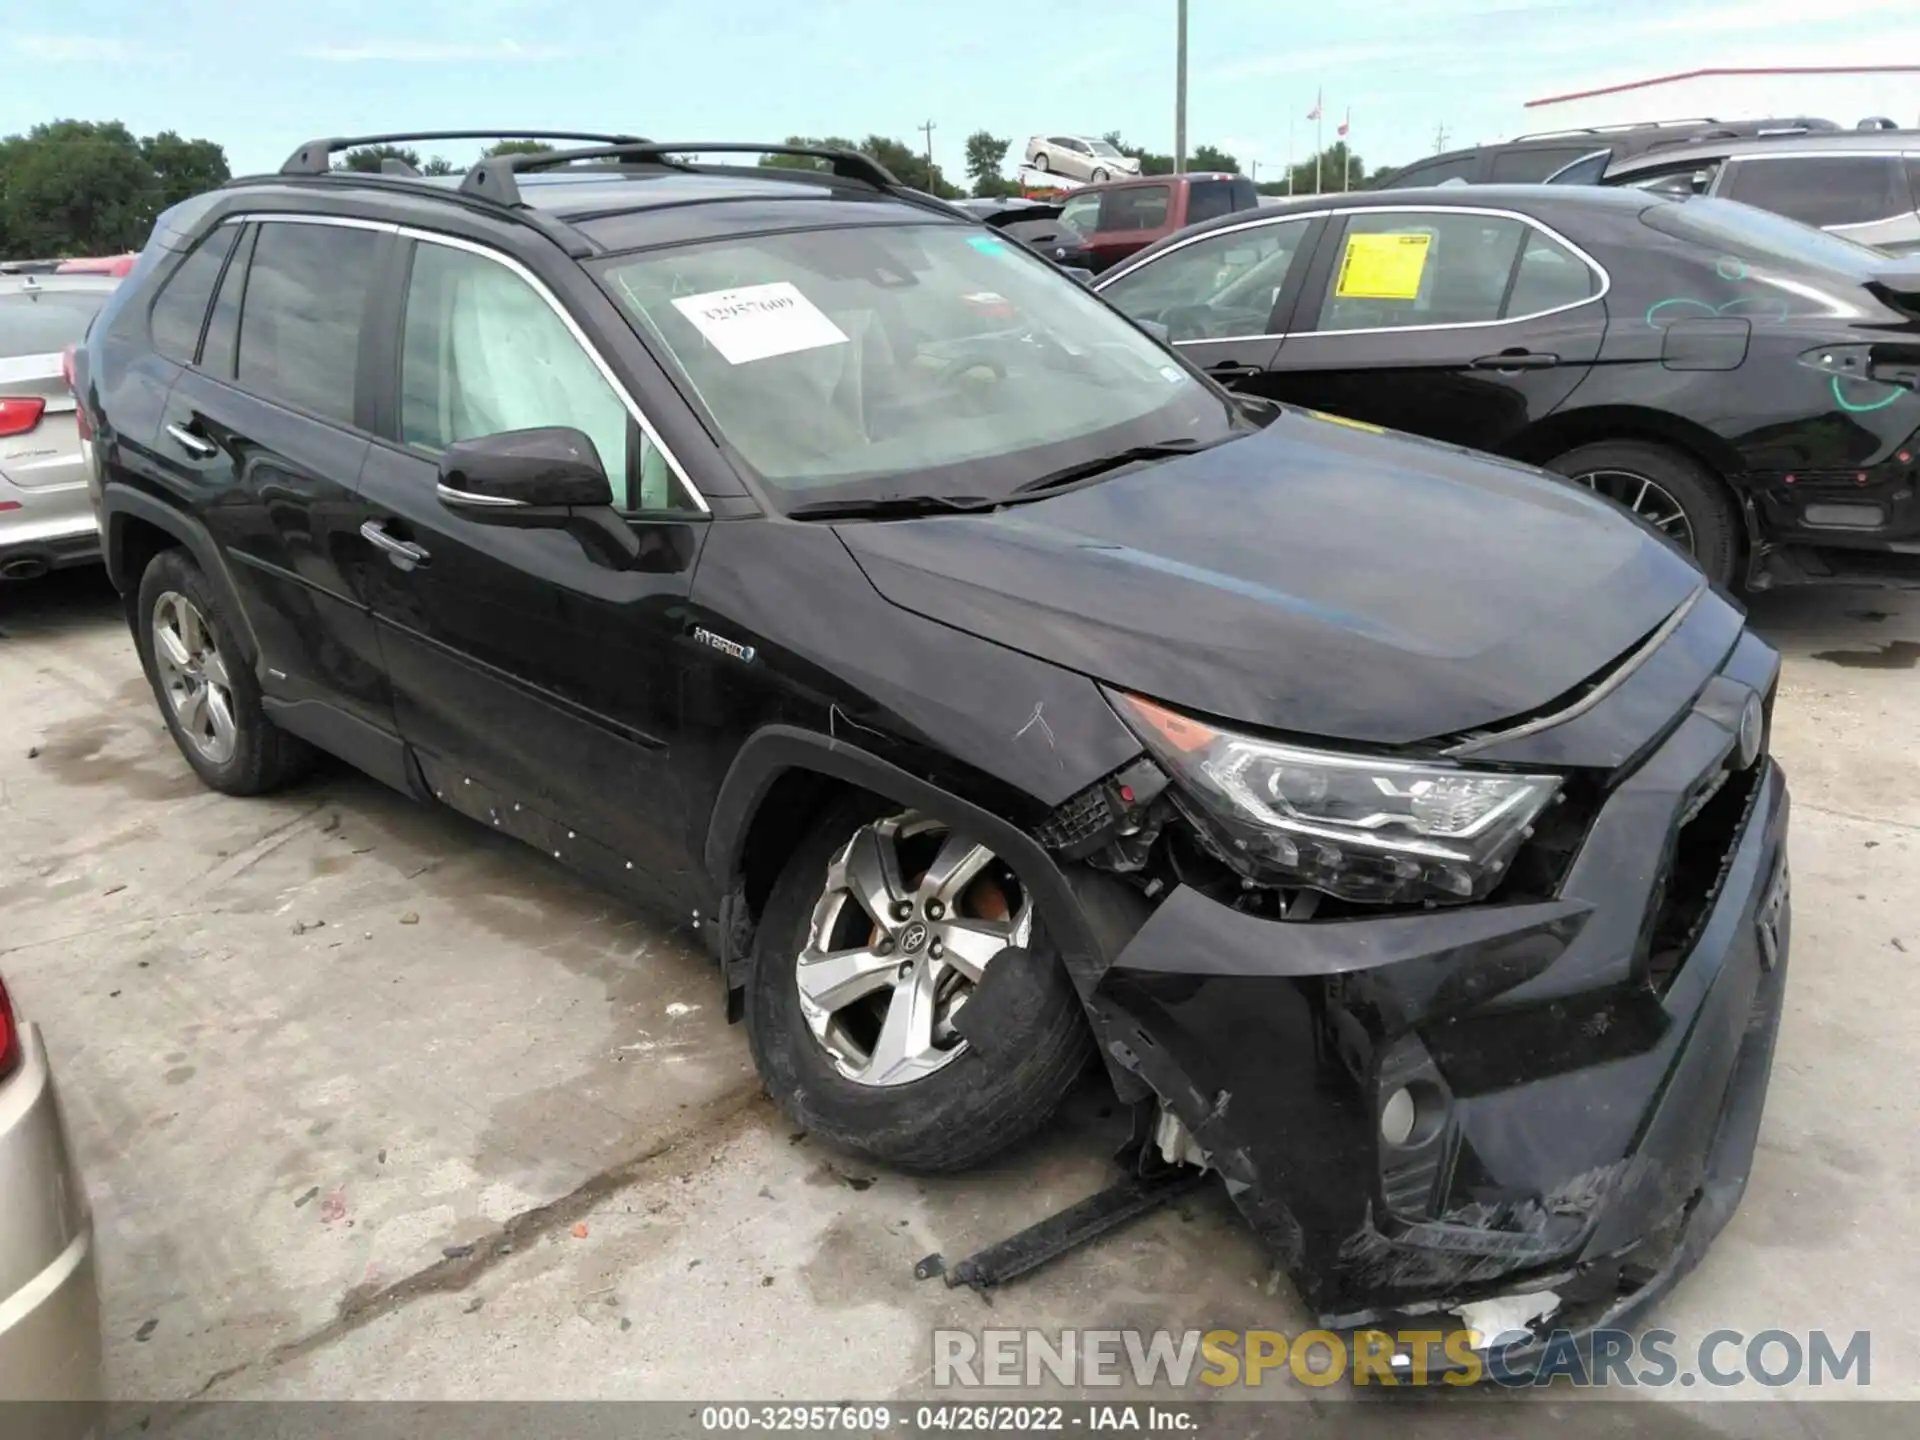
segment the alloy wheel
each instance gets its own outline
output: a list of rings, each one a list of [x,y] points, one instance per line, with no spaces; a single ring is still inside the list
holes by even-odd
[[[1033,937],[1034,905],[1008,867],[989,849],[929,818],[910,812],[861,826],[831,863],[795,970],[801,1007],[810,1029],[840,1074],[859,1084],[893,1087],[930,1076],[965,1052],[966,1042],[953,1023],[996,955],[1009,946],[1025,947]]]
[[[1697,554],[1693,528],[1684,510],[1672,494],[1651,478],[1630,471],[1615,469],[1600,469],[1571,477],[1573,482],[1615,501],[1656,527],[1692,554]]]
[[[237,750],[238,734],[229,671],[203,615],[193,602],[177,592],[166,591],[155,602],[152,621],[153,652],[161,684],[177,726],[203,758],[215,766],[226,764]]]

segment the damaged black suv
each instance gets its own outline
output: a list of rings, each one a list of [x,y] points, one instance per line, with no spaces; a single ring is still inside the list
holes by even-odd
[[[330,171],[337,139],[171,210],[76,360],[106,554],[162,712],[188,763],[216,790],[250,795],[292,781],[322,749],[682,917],[708,939],[766,1085],[806,1129],[905,1167],[965,1167],[1036,1129],[1095,1057],[1167,1163],[1211,1168],[1328,1325],[1356,1326],[1524,1295],[1535,1330],[1622,1320],[1686,1271],[1737,1203],[1753,1150],[1781,1001],[1788,933],[1785,783],[1767,748],[1778,659],[1684,555],[1610,504],[1522,466],[1286,409],[1249,410],[1070,278],[854,154],[789,151],[790,169],[726,161],[760,146],[660,145],[609,135],[586,148],[488,160],[452,179]]]

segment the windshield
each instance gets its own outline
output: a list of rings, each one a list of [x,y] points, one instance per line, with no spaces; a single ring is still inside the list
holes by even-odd
[[[1230,402],[1073,280],[1008,239],[972,227],[940,223],[763,234],[651,252],[604,262],[601,280],[679,373],[677,378],[723,438],[781,504],[912,495],[1000,498],[1038,475],[1141,445],[1176,440],[1217,441],[1238,430]]]
[[[94,315],[101,309],[109,292],[100,289],[74,290],[47,289],[35,291],[19,290],[0,294],[0,359],[56,354],[81,340]]]
[[[1733,201],[1702,198],[1682,204],[1658,204],[1642,212],[1641,219],[1648,227],[1674,237],[1718,249],[1741,261],[1771,263],[1797,269],[1812,269],[1863,278],[1886,259],[1883,253],[1779,215]]]
[[[1088,141],[1093,154],[1104,157],[1118,157],[1123,154],[1114,146],[1103,140]]]

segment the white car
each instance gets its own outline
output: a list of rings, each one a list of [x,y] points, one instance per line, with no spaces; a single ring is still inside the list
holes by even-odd
[[[1025,156],[1028,166],[1067,177],[1094,182],[1140,175],[1140,163],[1103,139],[1081,136],[1059,135],[1041,136],[1036,134],[1027,141]]]

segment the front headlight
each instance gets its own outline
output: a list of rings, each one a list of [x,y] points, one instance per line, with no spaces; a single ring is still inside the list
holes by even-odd
[[[1137,696],[1110,691],[1119,711],[1187,792],[1202,802],[1194,816],[1241,869],[1260,871],[1277,883],[1315,888],[1345,899],[1374,902],[1478,899],[1491,891],[1561,783],[1559,777],[1467,769],[1441,761],[1414,761],[1315,751],[1224,730]]]

